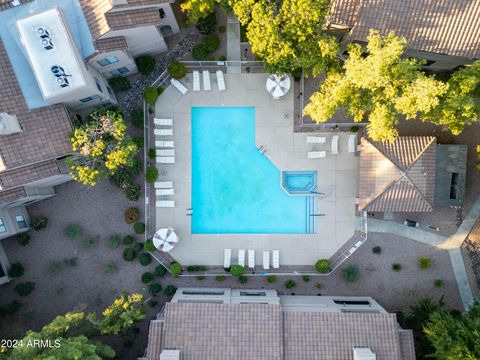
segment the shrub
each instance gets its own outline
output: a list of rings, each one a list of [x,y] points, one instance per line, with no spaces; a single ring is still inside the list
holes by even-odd
[[[16,236],[17,241],[20,245],[25,246],[29,243],[30,239],[30,235],[26,234],[27,233],[23,233]]]
[[[57,274],[61,271],[63,267],[63,263],[61,261],[55,260],[50,262],[48,267],[49,271],[53,274]]]
[[[217,35],[213,34],[208,34],[210,35],[206,35],[203,40],[203,43],[208,53],[209,52],[210,53],[215,51],[218,49],[220,42],[220,41]]]
[[[124,260],[127,261],[131,261],[135,258],[135,254],[136,254],[134,250],[132,250],[134,249],[129,247],[124,250],[122,255]]]
[[[103,269],[105,273],[109,273],[117,271],[118,269],[117,265],[112,261],[109,261],[103,265]]]
[[[310,276],[306,275],[304,275],[303,274],[302,279],[304,282],[309,282],[310,280]]]
[[[145,231],[145,224],[141,222],[136,222],[134,225],[134,230],[136,234],[143,234]]]
[[[87,235],[83,241],[83,244],[85,248],[89,249],[95,247],[98,243],[98,237],[94,235]]]
[[[154,296],[158,294],[162,289],[161,285],[157,283],[152,283],[154,284],[150,284],[148,288],[151,295]]]
[[[136,201],[139,199],[140,195],[140,186],[137,185],[133,183],[131,183],[127,185],[125,189],[125,194],[126,198],[130,201]]]
[[[178,277],[181,273],[182,271],[182,267],[178,262],[174,262],[170,264],[170,270],[172,274],[174,277]]]
[[[318,273],[328,273],[330,269],[331,264],[329,260],[327,259],[321,259],[316,262],[315,267]]]
[[[149,148],[148,151],[148,157],[151,159],[155,159],[156,157],[156,149],[154,148]]]
[[[126,245],[131,245],[134,241],[134,240],[133,236],[129,235],[126,235],[122,240],[122,244],[128,246]]]
[[[156,101],[160,94],[158,93],[157,88],[153,87],[149,87],[145,89],[143,93],[143,98],[148,104],[153,105],[154,105]]]
[[[133,158],[130,165],[128,167],[128,171],[132,176],[136,176],[140,174],[141,173],[143,168],[142,165],[142,164],[138,158]],[[143,137],[142,138],[143,140]]]
[[[120,92],[129,90],[131,87],[131,85],[128,79],[124,77],[114,77],[116,78],[112,78],[109,82],[110,87],[116,92]]]
[[[219,27],[218,30],[220,33],[225,33],[226,31],[226,26],[223,26],[223,25]]]
[[[128,185],[132,183],[132,176],[128,170],[127,169],[127,168],[122,166],[117,169],[114,173],[114,174],[109,176],[109,181],[110,179],[111,184],[122,189],[125,189]]]
[[[115,234],[111,234],[107,239],[107,243],[110,248],[116,248],[118,247],[120,243],[120,239],[119,235]]]
[[[234,276],[238,276],[238,277],[243,275],[245,270],[244,271],[244,267],[240,265],[232,265],[230,269],[230,273]]]
[[[152,239],[148,239],[145,243],[144,246],[144,250],[148,252],[155,252],[157,250],[153,243],[153,241]]]
[[[359,275],[358,269],[356,266],[352,265],[350,265],[342,270],[342,274],[344,279],[349,282],[353,282],[357,280]]]
[[[167,269],[162,265],[159,265],[155,267],[154,272],[155,276],[162,277],[167,273]]]
[[[352,126],[350,129],[351,132],[358,132],[359,131],[359,127],[357,126]]]
[[[175,286],[171,285],[167,285],[164,290],[164,295],[169,297],[174,295],[177,289]]]
[[[224,55],[220,55],[222,56],[219,56],[219,61],[226,61],[227,59],[228,58]]]
[[[139,261],[142,266],[146,266],[150,264],[152,260],[152,258],[150,254],[148,253],[141,253],[139,257]]]
[[[216,281],[221,282],[225,280],[225,276],[221,275],[217,275],[215,278]]]
[[[295,285],[296,285],[294,280],[290,279],[286,281],[284,285],[286,287],[284,288],[291,289],[295,287]]]
[[[34,218],[31,222],[31,226],[34,230],[38,231],[43,229],[46,228],[46,227],[48,223],[48,218],[43,216],[41,216]]]
[[[150,272],[144,272],[141,277],[141,279],[142,283],[146,283],[145,284],[150,282],[153,281],[154,277],[154,275]]]
[[[66,227],[65,232],[67,236],[67,237],[73,240],[78,239],[82,234],[82,230],[79,225],[74,224],[70,224]]]
[[[125,209],[124,216],[125,221],[127,224],[131,224],[134,223],[137,219],[139,214],[139,210],[136,208],[132,207]]]
[[[144,147],[144,136],[135,136],[133,137],[132,138],[133,143],[134,142],[138,150]],[[141,172],[141,171],[142,170],[138,171]],[[133,173],[132,175],[134,175]]]
[[[239,276],[239,282],[242,284],[244,284],[248,282],[248,277],[244,275],[240,275],[242,276]]]
[[[133,245],[133,250],[137,253],[141,252],[143,249],[143,244],[138,242]]]
[[[431,260],[429,258],[425,257],[420,257],[418,260],[418,264],[421,270],[422,269],[428,269],[432,264]]]
[[[148,166],[146,169],[145,178],[146,176],[146,182],[151,184],[155,182],[157,180],[159,173],[157,168],[155,167],[157,166]]]
[[[196,26],[200,33],[205,35],[208,34],[215,32],[217,22],[215,13],[210,13],[210,14],[199,20],[196,24]]]
[[[155,70],[155,59],[152,57],[148,55],[143,55],[136,59],[136,62],[138,70],[142,75],[147,75],[151,73]]]
[[[397,263],[392,264],[392,270],[396,271],[400,271],[401,269],[401,264]]]
[[[68,266],[73,267],[77,266],[78,262],[78,258],[76,257],[73,257],[69,258],[65,258],[63,261],[64,264]]]
[[[23,282],[25,283],[21,283],[17,284],[14,288],[14,291],[18,293],[19,296],[26,296],[30,294],[34,289],[35,287],[35,283],[33,282]]]
[[[172,61],[168,66],[168,72],[171,77],[176,79],[180,79],[184,77],[185,76],[187,72],[186,68],[184,64],[177,60]]]
[[[157,306],[158,302],[154,300],[149,300],[148,303],[149,306],[152,307],[152,308]]]
[[[191,265],[187,267],[187,271],[190,272],[207,271],[207,267],[202,265]]]
[[[277,280],[277,276],[275,275],[269,275],[267,278],[267,282],[273,284],[271,283],[275,283]]]
[[[16,278],[22,276],[24,273],[24,268],[19,262],[11,264],[10,268],[8,272],[8,276],[12,278]]]
[[[318,289],[321,289],[322,285],[319,283],[318,283],[314,286]]]
[[[141,108],[137,108],[133,110],[131,114],[131,122],[133,126],[137,128],[142,129],[144,128],[144,113],[142,109]]]
[[[382,250],[382,248],[380,246],[376,246],[372,248],[372,251],[373,253],[379,255],[377,254],[381,254]]]
[[[198,44],[200,45],[195,45],[192,49],[192,56],[194,59],[195,60],[199,61],[206,60],[208,53],[205,45],[203,44]]]
[[[13,300],[13,301],[1,307],[0,308],[0,319],[2,319],[8,316],[13,315],[21,309],[22,304],[16,300]]]
[[[200,276],[196,276],[196,279],[200,281],[206,280],[205,279],[206,277],[202,275],[198,275]]]
[[[301,80],[302,72],[302,68],[298,68],[293,70],[292,69],[291,73],[294,80],[295,81],[299,81]]]
[[[434,286],[439,288],[442,287],[443,287],[444,283],[445,282],[441,279],[437,279],[435,280],[434,281]]]

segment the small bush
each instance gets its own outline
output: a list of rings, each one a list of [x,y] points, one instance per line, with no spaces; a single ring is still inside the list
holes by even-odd
[[[129,90],[131,87],[131,85],[128,79],[124,77],[114,77],[116,78],[112,78],[109,82],[110,87],[116,92],[120,92]]]
[[[199,20],[196,24],[196,26],[200,33],[205,35],[208,34],[215,32],[217,22],[216,19],[216,15],[215,13],[211,13]]]
[[[151,295],[154,296],[158,294],[162,289],[161,285],[157,283],[152,283],[154,284],[150,284],[148,288]]]
[[[357,280],[359,275],[358,269],[356,266],[352,265],[350,265],[342,270],[342,274],[344,279],[348,282],[353,282]]]
[[[124,216],[125,221],[127,224],[131,224],[134,223],[137,219],[139,214],[139,210],[136,208],[132,207],[125,209]]]
[[[156,166],[148,166],[146,169],[145,178],[146,176],[146,182],[151,184],[158,180],[157,179],[159,174],[157,167],[156,169]]]
[[[148,151],[148,157],[151,159],[155,159],[156,157],[156,149],[154,148],[149,148]]]
[[[133,136],[132,139],[137,148],[137,150],[142,149],[144,146],[145,141],[144,136]],[[133,176],[136,174],[132,174]],[[133,180],[129,181],[132,182]],[[140,171],[141,173],[141,170]]]
[[[359,127],[357,126],[352,126],[350,129],[351,132],[355,132],[355,133],[359,131]]]
[[[321,289],[322,287],[323,286],[319,283],[318,283],[314,286],[318,289]]]
[[[63,263],[67,266],[73,267],[77,266],[78,262],[78,258],[76,257],[73,257],[69,258],[65,258],[63,261]]]
[[[149,87],[145,89],[143,93],[143,98],[148,104],[153,105],[154,105],[156,101],[159,96],[160,95],[155,87]]]
[[[148,303],[149,306],[152,307],[152,308],[157,306],[158,302],[154,300],[149,300]]]
[[[146,266],[150,264],[152,260],[152,258],[150,254],[148,253],[141,253],[139,257],[139,261],[142,266]]]
[[[167,270],[163,265],[159,265],[155,267],[154,272],[155,276],[160,277],[164,277],[167,272]]]
[[[200,276],[196,276],[196,279],[200,281],[206,280],[205,279],[206,277],[202,275],[198,275]]]
[[[175,286],[171,285],[167,285],[164,290],[163,292],[165,296],[169,297],[174,295],[177,289]]]
[[[10,268],[8,272],[8,276],[12,278],[16,278],[22,276],[24,273],[24,268],[19,262],[11,264]]]
[[[141,161],[137,158],[133,158],[131,163],[128,167],[128,171],[132,176],[136,176],[140,174],[142,172],[143,168]],[[143,147],[143,136],[142,139],[142,146],[140,147]]]
[[[126,235],[122,240],[122,244],[126,246],[131,245],[134,241],[134,240],[133,236],[129,235]]]
[[[194,59],[195,60],[199,61],[206,60],[207,58],[208,53],[205,45],[203,44],[198,44],[200,45],[195,45],[192,49],[192,56]]]
[[[225,280],[225,276],[221,275],[217,275],[215,278],[216,281],[221,282]]]
[[[327,259],[321,259],[316,262],[315,267],[318,273],[328,273],[330,269],[331,264],[329,260]]]
[[[21,233],[23,234],[18,234],[16,237],[17,241],[20,245],[25,246],[29,243],[30,239],[30,235],[29,235],[25,233]]]
[[[248,277],[244,275],[240,275],[242,276],[239,276],[239,282],[242,284],[244,284],[248,282]]]
[[[31,226],[34,230],[38,231],[43,229],[46,228],[46,227],[48,223],[48,218],[47,218],[43,216],[42,216],[34,218],[31,222]]]
[[[66,234],[69,239],[75,240],[79,238],[82,234],[82,230],[79,225],[74,224],[70,224],[66,227],[65,232]]]
[[[207,271],[207,267],[202,265],[191,265],[187,267],[187,271],[190,272]]]
[[[426,257],[420,257],[418,260],[418,265],[422,270],[427,269],[432,265],[432,263],[430,259]]]
[[[133,245],[133,250],[137,253],[141,252],[143,249],[143,244],[138,242]]]
[[[294,288],[295,286],[296,285],[294,280],[291,279],[287,280],[284,284],[285,288],[290,289]]]
[[[275,275],[269,275],[267,278],[267,282],[271,284],[276,282],[277,280],[277,276]]]
[[[223,26],[223,25],[219,27],[218,30],[220,33],[225,33],[226,31],[226,26]]]
[[[173,262],[170,266],[170,270],[172,274],[174,277],[178,277],[181,274],[182,270],[182,266],[177,262]]]
[[[239,265],[232,265],[230,268],[230,272],[233,276],[237,276],[238,277],[243,275],[245,270],[243,266]]]
[[[172,61],[168,66],[168,72],[171,77],[176,79],[180,79],[184,77],[185,76],[187,72],[186,68],[184,64],[177,60]]]
[[[88,235],[84,238],[83,243],[84,247],[88,249],[95,247],[98,243],[99,239],[98,240],[98,236],[92,235]]]
[[[144,272],[141,277],[141,281],[146,284],[154,280],[154,275],[150,272]]]
[[[147,75],[151,73],[155,70],[155,59],[152,57],[148,55],[143,55],[136,59],[136,62],[138,70],[142,75]]]
[[[303,274],[302,279],[304,282],[309,282],[310,280],[310,276],[306,275],[304,275]]]
[[[400,271],[401,269],[401,264],[397,263],[392,264],[392,270],[396,271]]]
[[[119,235],[115,234],[111,234],[107,239],[108,248],[109,247],[113,249],[113,248],[117,248],[120,244],[120,239]]]
[[[295,81],[299,81],[301,80],[302,72],[302,68],[298,68],[293,70],[292,71],[291,73],[294,80]]]
[[[19,296],[26,296],[30,294],[34,289],[35,287],[35,283],[33,282],[23,282],[25,283],[21,283],[17,284],[14,288],[14,291],[18,293]]]
[[[444,286],[444,281],[441,279],[437,279],[435,280],[434,281],[434,286],[439,288]]]
[[[118,269],[117,265],[112,261],[109,261],[103,265],[103,269],[105,273],[111,273],[117,271]]]
[[[130,201],[136,201],[139,199],[140,195],[140,186],[137,185],[133,183],[129,184],[128,184],[125,189],[125,194],[126,198]]]
[[[376,246],[372,248],[372,251],[373,253],[379,255],[377,254],[381,254],[382,250],[380,246]]]
[[[227,59],[228,58],[224,55],[220,55],[222,56],[219,56],[219,61],[226,61]]]
[[[145,231],[145,224],[141,222],[136,222],[134,225],[134,230],[136,234],[143,234]]]
[[[127,261],[131,261],[135,258],[135,254],[136,254],[134,250],[132,250],[134,249],[129,247],[124,250],[122,255],[124,260]]]
[[[144,246],[144,250],[148,252],[155,252],[157,250],[154,244],[152,239],[148,239],[145,243]]]
[[[144,113],[142,109],[141,108],[137,108],[133,110],[131,114],[131,122],[133,126],[137,128],[142,129],[144,128]]]
[[[0,308],[0,319],[3,319],[7,317],[8,316],[13,315],[21,309],[22,304],[16,300],[13,300],[13,301],[1,307]]]
[[[209,34],[204,37],[203,42],[208,53],[209,52],[210,53],[216,51],[219,47],[220,41],[217,35],[213,34]]]
[[[53,261],[51,261],[48,266],[48,270],[53,274],[59,274],[63,267],[63,263],[61,261],[55,260]]]

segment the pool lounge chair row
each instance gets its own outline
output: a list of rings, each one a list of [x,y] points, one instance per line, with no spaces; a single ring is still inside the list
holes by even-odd
[[[347,145],[347,151],[350,153],[355,153],[357,150],[357,135],[349,135]],[[339,135],[333,135],[331,143],[331,154],[335,155],[338,154],[339,140]],[[317,144],[322,144],[326,142],[326,137],[308,136],[307,137],[306,143]],[[312,159],[325,158],[326,156],[326,151],[310,151],[307,155],[308,159]]]
[[[169,196],[173,196],[174,194],[173,181],[158,181],[154,183],[155,192],[156,196],[163,196],[161,197]],[[156,203],[156,207],[161,208],[170,208],[175,207],[175,201],[173,200],[157,200]]]
[[[272,250],[272,266],[274,269],[278,269],[280,265],[279,266],[280,261],[279,250]],[[224,268],[229,268],[231,265],[231,261],[232,249],[225,249],[224,254]],[[249,248],[248,253],[248,266],[251,270],[255,267],[255,250]],[[270,251],[263,251],[263,269],[268,270],[270,267]],[[238,249],[238,264],[244,267],[245,265],[245,249]]]
[[[175,158],[174,141],[155,140],[156,154],[156,162],[160,164],[175,164]],[[157,136],[173,136],[173,119],[165,118],[154,118],[154,126],[155,124],[154,135]],[[158,128],[162,126],[171,128]]]
[[[203,84],[203,91],[212,91],[211,87],[210,72],[207,70],[203,70],[202,74]],[[220,91],[226,90],[224,75],[223,71],[219,70],[216,73],[218,89]],[[193,71],[193,91],[197,92],[201,90],[200,77],[200,71]],[[170,81],[173,86],[184,95],[188,92],[188,88],[179,81],[175,79],[171,79]]]

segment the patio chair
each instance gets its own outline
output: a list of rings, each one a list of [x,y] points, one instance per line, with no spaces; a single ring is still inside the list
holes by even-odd
[[[210,74],[208,70],[204,70],[203,73],[203,79],[204,91],[211,91]]]
[[[273,250],[272,253],[272,266],[274,269],[278,269],[280,265],[279,264],[279,259],[280,261],[279,254],[279,250]]]
[[[243,268],[245,265],[245,250],[243,249],[239,249],[238,254],[238,264],[242,266]]]
[[[174,195],[174,190],[173,188],[169,188],[167,189],[156,189],[155,194],[156,192],[156,196],[165,196]]]
[[[159,136],[172,136],[173,134],[173,129],[154,129],[154,135]]]
[[[182,83],[177,80],[172,78],[170,81],[173,86],[184,95],[188,92],[188,90]]]
[[[156,141],[155,142],[155,147],[158,148],[174,148],[174,141],[164,141],[158,140]]]
[[[175,162],[175,157],[173,156],[162,156],[160,157],[156,157],[156,161],[157,163],[166,164],[174,164]]]
[[[255,265],[255,250],[251,249],[249,249],[248,252],[248,266],[250,269],[254,269]]]
[[[159,156],[175,156],[175,150],[173,149],[157,149],[156,151],[156,155]]]
[[[313,152],[308,152],[308,159],[314,159],[325,158],[326,156],[326,151],[311,151]]]
[[[193,71],[193,91],[200,91],[200,75],[199,71]]]
[[[334,135],[332,136],[331,149],[331,153],[334,154],[338,154],[338,149],[339,135]]]
[[[356,152],[357,138],[356,134],[352,135],[349,135],[348,140],[348,149],[347,149],[349,153],[354,153]]]
[[[230,268],[231,262],[231,249],[225,249],[224,252],[224,268],[226,269]]]
[[[306,141],[307,143],[322,144],[326,142],[326,137],[311,136],[307,136]]]
[[[225,91],[226,89],[225,83],[224,76],[223,72],[221,70],[217,70],[216,72],[217,80],[218,90],[221,91]]]
[[[173,188],[173,181],[158,181],[154,183],[154,188],[157,189],[164,189]]]
[[[175,201],[171,200],[158,200],[160,201],[156,201],[156,207],[161,208],[170,208],[175,207]]]
[[[264,251],[263,254],[263,269],[267,270],[268,269],[269,269],[270,256],[270,252],[268,251]]]
[[[173,119],[172,119],[154,118],[154,124],[158,126],[173,126]]]

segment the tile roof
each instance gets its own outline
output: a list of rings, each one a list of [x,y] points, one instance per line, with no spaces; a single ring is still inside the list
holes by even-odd
[[[112,5],[110,0],[79,0],[81,6],[92,36],[94,40],[105,34],[110,30],[105,16],[106,12],[112,9]]]
[[[147,360],[158,360],[160,356],[161,350],[163,347],[163,341],[164,321],[155,320],[150,322],[149,329],[148,341],[148,345]]]
[[[21,199],[27,197],[27,195],[24,187],[18,187],[20,188],[16,188],[6,191],[0,192],[0,203],[3,204],[13,202]]]
[[[124,36],[118,36],[114,37],[100,39],[95,41],[95,47],[98,52],[109,52],[119,50],[126,50],[128,49],[128,45]]]
[[[393,143],[372,142],[363,137],[361,142],[360,161],[359,210],[399,212],[423,212],[432,211],[432,205],[434,200],[435,176],[436,139],[432,137],[400,137]]]
[[[145,8],[133,10],[125,11],[120,11],[110,12],[105,14],[109,27],[113,30],[117,30],[135,27],[153,25],[160,25],[161,20],[159,12],[157,8],[149,7],[151,8]]]
[[[173,3],[176,1],[174,0],[128,0],[126,4],[121,4],[113,6],[116,8],[124,8],[128,7],[139,6],[156,5],[164,3]]]
[[[352,27],[358,15],[358,11],[360,10],[360,6],[361,0],[334,0],[331,4],[328,20],[331,23],[338,25],[342,25]]]
[[[15,6],[12,4],[12,0],[0,0],[0,11],[6,10],[11,8]],[[31,1],[33,0],[19,0],[21,4],[23,4]]]
[[[415,360],[416,358],[415,354],[414,341],[413,334],[412,330],[408,330],[402,329],[399,331],[400,339],[400,344],[402,355],[402,360]]]
[[[57,175],[61,173],[56,160],[50,160],[42,163],[38,163],[30,166],[18,168],[13,170],[1,172],[0,175],[0,180],[1,188],[4,190],[11,189],[9,188],[20,186],[45,178]]]

